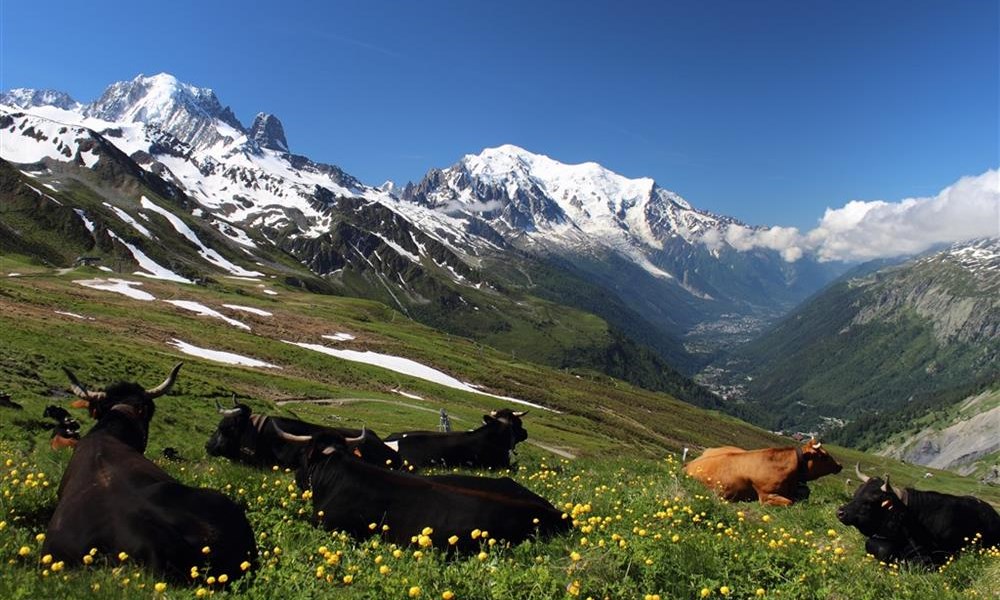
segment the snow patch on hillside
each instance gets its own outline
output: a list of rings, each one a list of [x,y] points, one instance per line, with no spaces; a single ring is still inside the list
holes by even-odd
[[[188,311],[194,312],[200,316],[205,316],[218,319],[236,327],[249,331],[251,328],[247,325],[239,321],[230,318],[217,311],[197,302],[181,300],[164,300],[166,302]]]
[[[119,279],[113,278],[109,279],[74,280],[74,283],[89,288],[121,294],[134,299],[144,301],[152,301],[156,300],[155,296],[139,289],[133,289],[133,286],[142,286],[142,283]]]
[[[119,236],[109,229],[107,231],[110,236],[128,249],[140,267],[148,272],[136,271],[135,274],[140,276],[182,283],[192,284],[192,281],[160,265],[150,258],[141,250],[137,247],[125,241]]]
[[[492,394],[484,392],[469,384],[460,381],[449,375],[438,370],[407,358],[367,351],[343,350],[316,344],[294,342],[282,340],[286,343],[332,356],[345,360],[373,365],[406,375],[439,384],[450,388],[492,397],[513,403],[525,405],[544,410],[555,412],[548,408],[534,403],[510,397]]]
[[[267,311],[252,307],[243,306],[230,304],[223,304],[224,307],[239,311],[247,312],[253,314],[260,316],[264,316],[269,317],[274,315]]]
[[[234,275],[242,277],[262,277],[263,273],[247,270],[229,261],[215,250],[206,246],[197,236],[195,232],[178,216],[152,202],[143,195],[140,202],[143,207],[156,213],[167,219],[176,231],[197,247],[199,253],[205,260],[222,269]]]
[[[178,339],[174,338],[169,344],[186,354],[225,364],[254,367],[282,369],[282,367],[269,363],[248,357],[228,352],[198,347]]]

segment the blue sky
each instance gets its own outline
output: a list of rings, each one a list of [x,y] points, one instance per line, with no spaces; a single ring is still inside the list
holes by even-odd
[[[813,228],[826,207],[839,207],[850,201],[932,196],[964,175],[975,175],[1000,165],[1000,3],[993,1],[908,1],[474,2],[187,2],[0,2],[0,87],[60,88],[82,101],[94,100],[110,82],[164,71],[192,84],[212,88],[245,124],[259,111],[273,112],[283,121],[292,151],[338,165],[368,183],[417,180],[431,167],[445,167],[485,147],[512,143],[565,162],[596,161],[629,177],[649,176],[701,208],[755,223]]]

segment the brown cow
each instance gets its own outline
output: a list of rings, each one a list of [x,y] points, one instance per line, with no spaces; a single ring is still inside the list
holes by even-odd
[[[838,474],[843,467],[815,440],[810,440],[800,447],[768,448],[749,451],[734,447],[709,448],[698,458],[684,466],[685,473],[712,488],[725,499],[731,501],[749,501],[757,499],[763,504],[786,506],[794,502],[800,485],[828,474]]]

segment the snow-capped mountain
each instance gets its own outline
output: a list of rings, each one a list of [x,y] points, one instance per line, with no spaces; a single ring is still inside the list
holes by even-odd
[[[113,145],[139,166],[173,186],[196,205],[205,220],[241,239],[251,231],[291,253],[316,273],[336,280],[345,276],[344,268],[366,272],[386,301],[407,310],[405,298],[422,302],[424,294],[413,289],[416,272],[436,271],[452,284],[470,286],[480,285],[473,271],[477,251],[493,245],[465,232],[457,221],[427,208],[401,203],[389,193],[363,184],[335,166],[315,162],[291,153],[278,117],[261,112],[247,129],[210,89],[184,84],[166,73],[113,84],[92,104],[69,103],[59,94],[17,90],[0,97],[7,107],[0,106],[2,129],[0,157],[22,165],[57,160],[99,170],[100,157],[87,151],[98,141]]]
[[[510,244],[528,252],[558,257],[613,289],[622,290],[624,301],[670,331],[687,332],[726,313],[741,321],[748,316],[771,316],[788,308],[823,284],[838,268],[804,260],[792,265],[771,251],[737,252],[726,244],[707,246],[702,239],[725,240],[725,230],[732,225],[746,226],[733,219],[699,211],[679,195],[661,187],[649,178],[630,179],[594,163],[569,165],[509,144],[464,157],[458,163],[444,170],[432,170],[420,183],[408,185],[402,192],[403,199],[487,225]]]
[[[712,337],[736,328],[750,329],[785,310],[829,280],[832,271],[805,260],[791,265],[771,251],[738,252],[724,244],[710,248],[698,240],[736,221],[702,212],[649,178],[629,179],[593,163],[570,165],[508,145],[469,155],[447,170],[432,170],[422,182],[407,185],[397,196],[396,185],[368,186],[336,167],[294,154],[278,117],[260,112],[248,127],[209,89],[186,84],[166,73],[114,83],[93,103],[81,104],[60,93],[17,89],[0,97],[1,157],[18,164],[58,161],[100,171],[102,158],[91,149],[102,144],[112,145],[143,171],[156,176],[183,196],[193,214],[238,239],[252,235],[289,253],[317,275],[351,293],[373,296],[410,313],[428,315],[429,306],[437,306],[433,321],[452,322],[444,316],[458,307],[477,308],[473,291],[518,290],[598,314],[617,327],[671,355],[669,338],[690,333]]]
[[[509,231],[549,239],[555,234],[580,232],[588,237],[602,238],[608,243],[644,244],[651,247],[661,247],[666,238],[678,235],[691,242],[706,230],[733,221],[694,210],[683,198],[658,186],[649,178],[629,179],[592,162],[574,165],[569,165],[512,145],[486,149],[478,155],[467,155],[449,169],[432,173],[423,186],[411,187],[407,195],[416,200],[449,212],[464,212],[482,215]]]
[[[100,98],[85,108],[84,115],[106,121],[120,123],[143,123],[168,132],[182,142],[196,148],[208,148],[224,140],[235,141],[246,132],[229,107],[223,107],[212,90],[181,83],[172,75],[163,73],[150,77],[140,75],[130,81],[118,82],[108,87]]]

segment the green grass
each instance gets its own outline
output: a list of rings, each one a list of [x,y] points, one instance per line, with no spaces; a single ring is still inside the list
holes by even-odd
[[[144,288],[159,298],[192,299],[218,309],[224,302],[272,310],[273,318],[229,313],[252,326],[251,333],[177,309],[163,302],[143,302],[78,286],[71,280],[102,275],[86,268],[59,277],[13,257],[4,257],[0,282],[0,383],[25,410],[0,409],[0,598],[187,598],[202,593],[239,598],[405,598],[418,586],[421,598],[440,598],[448,590],[458,598],[622,598],[696,598],[706,588],[710,597],[755,598],[759,587],[767,598],[948,598],[997,597],[1000,566],[998,556],[971,552],[939,572],[887,568],[864,557],[862,537],[835,521],[834,509],[849,497],[851,465],[858,461],[870,473],[890,472],[895,483],[955,493],[975,493],[997,505],[1000,491],[944,472],[927,482],[921,469],[839,447],[831,450],[847,468],[842,474],[815,482],[810,500],[787,509],[725,504],[709,496],[699,484],[678,475],[677,452],[682,448],[731,444],[750,447],[787,443],[751,425],[592,373],[552,370],[428,329],[378,304],[353,299],[312,295],[269,282],[279,296],[265,296],[254,283],[225,279],[207,288],[145,281]],[[438,409],[446,406],[457,429],[475,427],[481,415],[505,402],[297,348],[280,340],[324,342],[319,335],[347,331],[358,338],[341,346],[407,356],[498,393],[540,403],[560,412],[532,409],[525,420],[530,440],[580,456],[569,461],[531,443],[520,445],[516,479],[576,517],[577,525],[569,534],[509,548],[484,544],[484,555],[449,559],[438,552],[360,542],[315,529],[308,521],[309,503],[290,488],[291,473],[254,470],[205,456],[203,446],[218,419],[213,403],[235,393],[258,410],[291,414],[318,422],[368,426],[379,432],[436,427]],[[159,400],[147,455],[156,459],[170,445],[189,461],[162,465],[183,482],[222,490],[245,505],[262,549],[261,568],[225,592],[201,577],[188,587],[153,591],[154,578],[126,560],[101,556],[92,567],[59,570],[40,562],[38,540],[55,505],[55,488],[70,455],[49,451],[46,432],[34,424],[46,404],[66,402],[65,364],[92,387],[124,378],[154,385],[177,360],[186,362],[174,391]],[[280,370],[233,367],[182,355],[165,342],[175,337],[197,345],[239,353],[280,365]],[[309,402],[275,403],[287,399],[323,399],[331,404]],[[86,321],[54,313],[58,309],[94,319]],[[397,394],[394,388],[421,396],[420,401]]]
[[[996,597],[1000,555],[972,550],[938,572],[886,567],[864,556],[863,541],[856,532],[838,524],[832,510],[847,497],[837,478],[816,484],[810,500],[787,509],[722,503],[706,494],[699,484],[680,475],[677,460],[671,453],[661,460],[590,459],[553,461],[528,451],[515,478],[562,507],[577,524],[569,534],[513,547],[483,542],[482,554],[448,559],[440,551],[357,540],[316,529],[307,520],[311,505],[296,492],[290,472],[252,470],[219,460],[202,459],[185,465],[163,464],[168,471],[190,484],[221,489],[245,506],[258,538],[262,567],[225,592],[210,583],[204,571],[186,587],[171,586],[161,595],[152,590],[157,578],[116,556],[99,556],[92,567],[77,565],[57,571],[40,556],[37,535],[45,530],[45,517],[55,503],[54,486],[64,461],[4,447],[0,450],[0,483],[5,524],[0,531],[0,557],[5,563],[0,592],[6,598],[73,597],[95,595],[108,598],[197,597],[198,590],[234,598],[310,598],[324,595],[342,598],[406,598],[414,586],[424,598],[440,598],[448,590],[458,598],[643,598],[657,593],[661,598],[697,598],[705,588],[711,598],[721,598],[724,585],[730,598],[755,598],[760,588],[766,598],[947,598]]]

